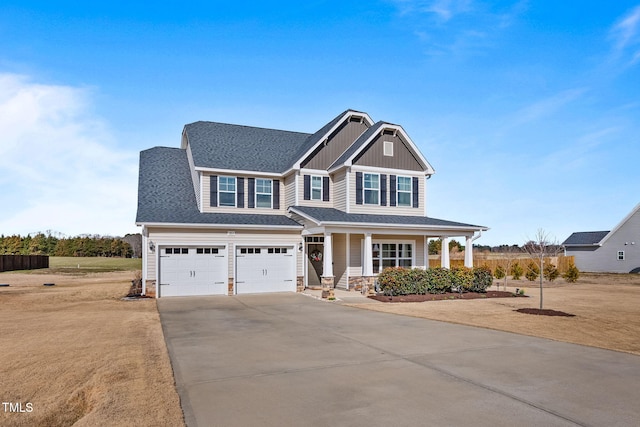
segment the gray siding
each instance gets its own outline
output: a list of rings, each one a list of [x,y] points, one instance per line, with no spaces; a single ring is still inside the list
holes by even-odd
[[[398,134],[397,136],[389,135],[379,135],[370,143],[368,147],[363,150],[355,160],[353,164],[364,166],[370,166],[394,169],[410,170],[415,171],[424,171],[423,167],[416,158],[403,138]],[[390,141],[394,143],[393,156],[384,156],[383,151],[385,141]]]
[[[306,171],[302,168],[300,175],[298,189],[298,205],[301,206],[322,207],[329,208],[334,207],[335,185],[331,177],[329,177],[329,201],[319,200],[316,199],[304,200],[304,175],[317,176],[322,176],[323,178],[328,175],[315,174],[315,173]]]
[[[332,135],[330,135],[326,145],[320,145],[317,150],[301,163],[302,167],[311,169],[326,170],[368,127],[365,123],[345,121]]]
[[[292,173],[284,178],[284,188],[281,188],[281,193],[284,192],[284,196],[285,204],[284,208],[286,209],[290,206],[295,206],[295,191],[296,193],[295,181],[296,173]]]
[[[347,265],[347,261],[346,256],[347,252],[346,243],[346,234],[332,234],[333,244],[333,254],[334,266],[335,286],[346,290],[348,284]]]
[[[341,170],[332,176],[333,182],[333,207],[337,209],[342,211],[346,211],[347,201],[347,191],[346,168]]]
[[[574,256],[576,266],[579,270],[587,272],[599,272],[628,273],[635,269],[640,268],[640,209],[608,237],[602,246],[591,247],[567,248],[566,253],[569,256]],[[623,251],[625,260],[618,260],[618,251]]]
[[[356,204],[356,172],[352,171],[349,175],[349,203],[350,213],[393,215],[424,216],[425,208],[425,180],[424,175],[420,174],[411,175],[410,171],[405,175],[398,174],[397,176],[405,176],[418,177],[418,200],[419,204],[417,208],[402,206],[389,206],[389,200],[391,193],[389,189],[390,183],[389,177],[387,180],[387,206],[363,204]],[[372,173],[380,173],[377,171],[372,171]],[[361,170],[364,174],[368,172]],[[388,177],[392,174],[387,174]]]

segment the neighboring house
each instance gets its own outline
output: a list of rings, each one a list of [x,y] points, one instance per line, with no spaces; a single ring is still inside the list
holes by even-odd
[[[435,171],[400,125],[372,121],[367,113],[347,110],[312,134],[210,122],[197,122],[184,126],[181,148],[156,147],[141,152],[140,161],[137,225],[142,226],[143,244],[143,285],[145,294],[161,296],[231,294],[301,290],[305,287],[324,286],[352,289],[373,284],[375,276],[387,266],[428,267],[428,238],[443,238],[442,266],[449,267],[448,238],[459,235],[466,238],[465,266],[473,266],[472,243],[486,227],[427,217],[426,183]]]
[[[575,257],[575,265],[579,270],[589,272],[640,273],[640,203],[612,230],[608,231],[582,232],[575,232],[562,243],[565,249],[565,255]]]

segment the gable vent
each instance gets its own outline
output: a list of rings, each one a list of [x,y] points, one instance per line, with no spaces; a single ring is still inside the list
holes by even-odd
[[[394,145],[392,141],[384,141],[383,150],[384,157],[385,156],[393,156],[393,145]]]
[[[395,136],[396,131],[392,129],[384,129],[382,132],[383,135],[393,135]]]
[[[353,115],[349,117],[349,122],[356,122],[361,123],[364,121],[364,117],[362,116],[357,116]]]

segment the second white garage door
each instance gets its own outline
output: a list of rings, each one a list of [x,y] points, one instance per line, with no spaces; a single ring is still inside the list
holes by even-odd
[[[241,294],[251,293],[280,292],[288,291],[295,292],[296,288],[295,261],[295,254],[292,247],[236,247],[236,293]]]

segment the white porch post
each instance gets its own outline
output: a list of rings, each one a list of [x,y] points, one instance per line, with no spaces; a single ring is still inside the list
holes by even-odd
[[[448,241],[449,243],[449,238],[447,237],[441,237],[441,267],[449,269],[450,267],[449,246]]]
[[[472,268],[473,268],[473,241],[472,236],[467,236],[466,238],[465,253],[465,259],[464,263],[465,267]]]
[[[334,274],[333,273],[332,240],[332,236],[330,232],[325,232],[324,236],[323,273],[323,277],[329,277],[333,278]]]
[[[373,276],[373,270],[372,247],[372,237],[371,233],[365,233],[364,246],[363,266],[363,271],[362,276]]]

